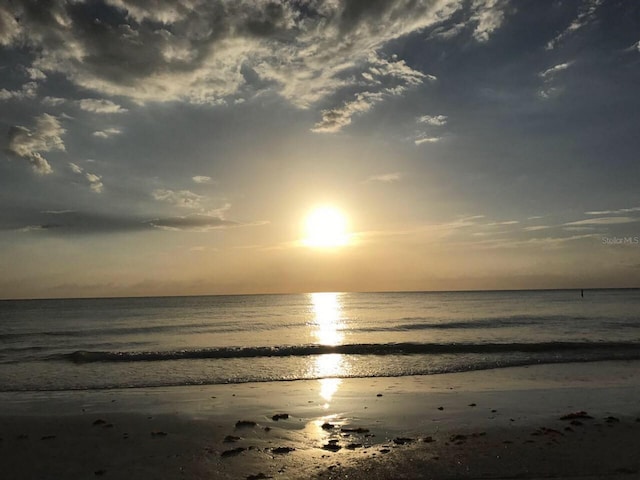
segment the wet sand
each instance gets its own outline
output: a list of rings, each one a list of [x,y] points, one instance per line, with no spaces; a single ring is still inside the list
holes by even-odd
[[[3,478],[22,479],[156,478],[160,479],[359,478],[521,478],[640,479],[640,362],[604,362],[523,367],[432,376],[352,379],[82,392],[0,393],[0,462]]]

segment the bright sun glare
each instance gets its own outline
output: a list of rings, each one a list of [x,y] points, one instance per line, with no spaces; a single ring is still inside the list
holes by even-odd
[[[347,231],[347,220],[344,214],[339,210],[333,207],[324,206],[316,208],[306,217],[305,226],[305,235],[304,244],[311,247],[326,248],[339,247],[349,244],[349,235]]]

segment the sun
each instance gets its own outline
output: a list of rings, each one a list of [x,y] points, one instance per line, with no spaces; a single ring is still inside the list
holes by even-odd
[[[304,244],[310,247],[323,248],[332,248],[344,246],[349,243],[348,225],[346,216],[338,209],[330,206],[322,206],[314,209],[308,214],[305,220],[305,233]]]

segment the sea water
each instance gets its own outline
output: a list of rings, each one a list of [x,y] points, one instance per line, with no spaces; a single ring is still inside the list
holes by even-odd
[[[89,299],[0,300],[0,391],[82,390],[274,381],[327,378],[423,375],[534,364],[640,358],[640,289],[586,290],[583,298],[577,290],[466,292],[354,293]]]

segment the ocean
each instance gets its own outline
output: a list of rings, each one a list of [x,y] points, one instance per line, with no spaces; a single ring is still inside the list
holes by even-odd
[[[640,359],[640,289],[612,290],[584,290],[584,298],[577,290],[453,292],[358,293],[86,299],[20,300],[0,300],[0,391],[62,391],[256,382],[330,378],[424,375],[545,363]]]

